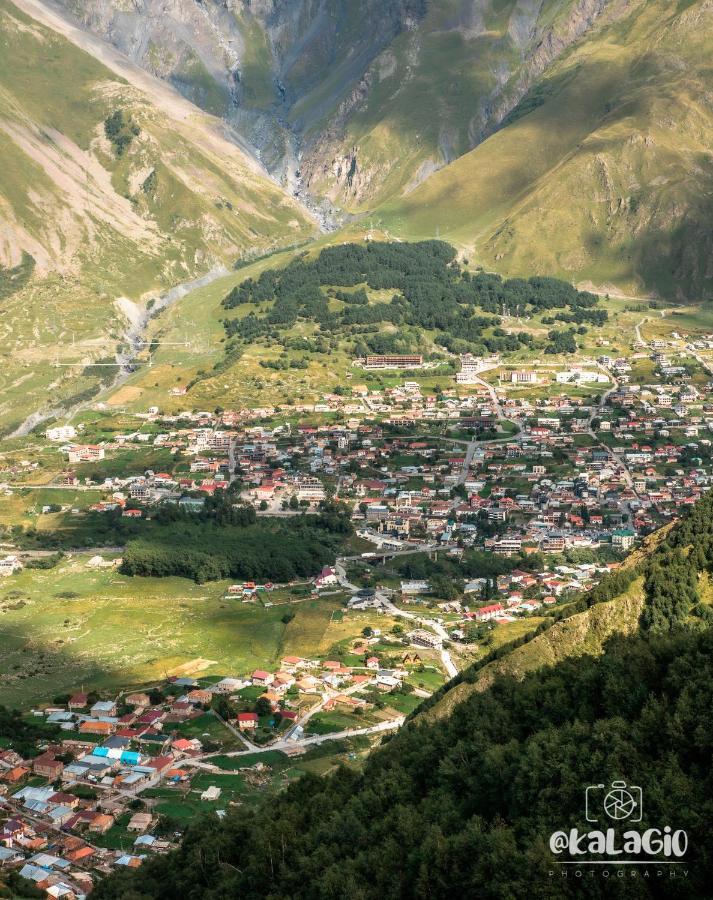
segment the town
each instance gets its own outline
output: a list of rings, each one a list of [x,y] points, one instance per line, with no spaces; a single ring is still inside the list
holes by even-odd
[[[449,384],[434,379],[422,357],[372,357],[355,363],[348,385],[312,404],[168,414],[157,406],[129,414],[104,407],[47,427],[28,447],[3,454],[2,489],[23,526],[4,525],[0,573],[8,589],[1,607],[8,623],[32,597],[32,579],[84,578],[85,571],[116,581],[127,553],[109,537],[136,536],[170,507],[189,522],[222,497],[260,522],[314,522],[330,507],[346,509],[350,530],[332,559],[304,578],[224,578],[205,585],[221,609],[238,610],[287,630],[314,609],[325,616],[325,644],[278,656],[279,645],[250,657],[261,665],[227,670],[220,658],[182,667],[179,660],[158,680],[130,677],[112,689],[72,684],[68,691],[32,697],[17,714],[6,711],[0,760],[0,866],[34,883],[50,897],[83,898],[100,876],[174,847],[192,816],[249,801],[250,795],[278,789],[307,771],[325,772],[337,764],[355,765],[382,735],[398,728],[417,705],[474,660],[536,628],[620,566],[626,554],[702,495],[711,484],[712,382],[706,354],[713,350],[713,337],[687,339],[674,333],[669,341],[636,342],[629,357],[520,364],[461,355]],[[112,522],[105,541],[83,546],[65,537],[87,520]],[[2,676],[3,695],[21,692],[30,675],[17,666]],[[83,598],[78,590],[54,593],[67,611]],[[130,572],[126,590],[141,592],[141,578]]]
[[[222,816],[227,808],[245,801],[250,794],[273,790],[325,760],[325,754],[353,757],[370,746],[369,740],[402,724],[405,710],[414,708],[409,695],[429,695],[413,685],[414,674],[425,670],[418,652],[395,653],[395,669],[383,669],[374,647],[380,645],[379,634],[372,633],[354,646],[354,663],[284,656],[279,672],[255,671],[246,679],[173,677],[146,690],[122,693],[112,699],[96,699],[97,694],[78,691],[31,713],[26,721],[11,715],[2,720],[3,739],[16,740],[36,754],[26,759],[15,749],[0,749],[0,864],[43,889],[49,897],[81,898],[91,890],[95,879],[121,866],[137,867],[151,854],[169,851],[180,837],[187,817],[210,810]]]

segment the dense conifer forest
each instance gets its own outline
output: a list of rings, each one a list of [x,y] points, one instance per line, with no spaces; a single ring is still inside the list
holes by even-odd
[[[525,317],[537,312],[549,311],[545,324],[560,325],[549,332],[545,353],[576,352],[575,334],[586,332],[586,325],[602,325],[608,313],[596,307],[599,298],[558,279],[541,277],[503,280],[499,275],[482,272],[471,273],[456,260],[456,249],[443,241],[408,243],[373,242],[327,247],[314,260],[302,255],[283,269],[267,269],[256,279],[250,278],[230,291],[221,304],[228,311],[244,306],[256,307],[246,315],[224,319],[227,336],[240,344],[265,336],[277,338],[301,319],[315,322],[324,334],[353,338],[357,356],[372,353],[405,353],[419,351],[420,332],[436,332],[435,343],[453,352],[487,352],[512,351],[534,343],[529,332],[506,332],[501,326],[501,315]],[[390,296],[370,303],[364,284],[372,291],[388,292]],[[399,327],[392,332],[382,330],[384,323]]]

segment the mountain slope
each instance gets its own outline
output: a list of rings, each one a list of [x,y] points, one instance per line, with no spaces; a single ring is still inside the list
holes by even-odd
[[[217,122],[144,75],[123,70],[136,84],[115,72],[54,29],[52,16],[30,2],[22,4],[43,18],[40,22],[5,0],[0,0],[0,235],[0,281],[8,285],[3,302],[3,400],[0,421],[16,424],[38,403],[60,405],[96,383],[82,376],[82,360],[113,357],[125,327],[125,317],[114,301],[123,297],[137,303],[136,316],[150,291],[161,290],[231,262],[246,252],[264,251],[311,236],[316,228],[305,210],[268,179],[251,157],[221,135]],[[34,259],[34,275],[21,283],[7,274],[21,264],[24,254]],[[59,361],[78,365],[52,371],[47,367],[48,346]],[[123,311],[134,309],[123,300]]]
[[[177,0],[168,6],[151,0],[140,7],[118,0],[61,0],[65,10],[86,29],[106,39],[148,71],[170,82],[194,103],[230,122],[257,147],[263,160],[273,170],[286,176],[297,168],[295,153],[303,132],[322,116],[331,115],[377,54],[410,22],[418,18],[424,0],[371,0],[358,4],[335,0],[295,0],[289,3],[271,0],[196,3],[191,0]]]
[[[658,292],[670,298],[705,298],[713,295],[710,224],[713,213],[713,157],[710,151],[713,117],[710,102],[709,36],[713,25],[713,8],[706,2],[669,3],[664,0],[620,4],[619,19],[603,25],[554,63],[496,134],[384,210],[383,223],[403,234],[426,237],[438,227],[441,235],[464,246],[480,262],[510,276],[542,270],[565,278],[586,279],[600,285],[610,281],[633,290]]]
[[[617,636],[629,636],[637,632],[646,599],[643,572],[649,559],[661,546],[665,547],[671,527],[667,525],[647,537],[640,548],[629,555],[613,578],[608,579],[576,606],[582,611],[574,611],[534,635],[512,647],[505,646],[470,669],[464,678],[433,697],[419,711],[419,715],[431,721],[447,717],[457,705],[474,692],[488,690],[499,676],[510,676],[519,680],[531,673],[569,658],[601,654],[609,640]]]
[[[152,0],[138,7],[121,0],[60,0],[66,14],[125,51],[141,66],[176,85],[184,94],[234,125],[290,190],[326,205],[328,214],[358,214],[404,238],[446,237],[482,265],[508,275],[540,273],[681,299],[702,299],[713,294],[711,133],[709,43],[713,12],[705,0],[372,0],[359,5],[342,0],[229,0],[176,0],[167,8]]]
[[[464,681],[451,687],[435,705],[422,713],[426,720],[433,721],[446,717],[452,713],[456,706],[473,693],[488,690],[499,676],[509,676],[520,680],[527,674],[558,663],[565,659],[601,654],[608,641],[615,636],[630,635],[636,633],[644,602],[642,579],[637,579],[625,593],[608,603],[599,604],[559,622],[543,633],[480,669],[473,681]]]
[[[144,68],[170,81],[195,102],[229,120],[258,147],[269,166],[308,191],[347,210],[362,210],[423,180],[427,175],[469,150],[493,130],[532,83],[562,51],[587,32],[618,3],[605,0],[371,0],[357,4],[344,0],[269,0],[232,2],[177,0],[168,9],[154,0],[138,8],[121,0],[61,0],[65,9],[85,28],[109,40]]]
[[[585,822],[585,787],[622,780],[643,789],[645,822],[632,828],[663,827],[686,830],[689,842],[685,860],[687,876],[656,877],[665,867],[650,861],[647,875],[617,879],[615,896],[631,898],[689,898],[707,896],[706,876],[710,869],[710,792],[713,788],[709,759],[713,729],[713,630],[650,641],[637,637],[610,643],[604,657],[565,662],[521,682],[502,680],[489,693],[472,695],[447,721],[405,728],[368,760],[363,774],[344,769],[324,781],[309,775],[256,809],[230,810],[222,822],[210,818],[191,828],[178,852],[146,861],[138,872],[123,872],[96,886],[96,900],[163,900],[181,895],[212,900],[227,897],[309,900],[395,900],[460,897],[518,900],[525,898],[610,897],[618,866],[612,862],[606,875],[565,876],[560,858],[549,850],[552,832],[577,828],[582,835],[596,827]]]

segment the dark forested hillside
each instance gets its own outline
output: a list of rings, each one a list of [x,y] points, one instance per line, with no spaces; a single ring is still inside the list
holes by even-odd
[[[178,853],[145,864],[137,875],[111,878],[96,890],[96,898],[331,898],[492,898],[610,896],[611,884],[599,878],[566,881],[547,844],[553,830],[584,826],[585,786],[621,779],[643,787],[645,826],[669,825],[688,831],[687,879],[630,879],[617,885],[617,897],[705,897],[712,864],[709,835],[713,822],[713,778],[710,763],[713,746],[713,631],[648,639],[639,637],[612,643],[603,657],[572,660],[520,681],[500,679],[488,693],[472,695],[446,722],[430,726],[410,725],[372,757],[360,776],[345,770],[328,779],[305,777],[280,797],[255,810],[236,809],[222,822],[207,820],[192,827]]]
[[[672,870],[653,862],[648,868],[667,875],[643,877],[643,866],[616,880],[616,897],[708,898],[713,861],[710,836],[713,825],[713,637],[706,605],[698,595],[699,575],[713,564],[713,500],[707,497],[661,541],[654,553],[637,568],[646,578],[647,603],[640,634],[612,639],[601,657],[572,658],[524,678],[499,677],[488,691],[471,695],[445,720],[429,724],[416,715],[405,728],[371,756],[361,774],[343,770],[324,780],[306,776],[278,798],[257,808],[232,810],[223,822],[209,818],[191,828],[177,853],[146,863],[138,874],[117,875],[98,887],[97,898],[292,898],[347,898],[351,900],[465,897],[492,898],[610,896],[614,886],[599,872],[583,878],[566,877],[548,843],[553,831],[594,828],[585,821],[585,788],[621,780],[643,789],[643,816],[639,828],[685,829],[689,840],[684,865]],[[610,602],[617,586],[603,584],[592,602]]]
[[[576,352],[575,334],[586,332],[586,325],[602,325],[608,312],[597,308],[598,297],[557,279],[538,277],[505,280],[484,272],[472,274],[457,263],[455,249],[445,242],[391,243],[373,241],[365,244],[347,244],[325,248],[315,260],[300,256],[283,269],[267,269],[256,279],[250,278],[230,291],[222,302],[226,311],[250,305],[257,311],[224,322],[228,337],[238,342],[250,342],[261,336],[276,336],[302,319],[316,322],[325,334],[353,338],[355,354],[416,352],[423,345],[423,330],[436,331],[435,343],[454,352],[487,352],[510,351],[534,344],[530,332],[509,333],[500,328],[502,313],[525,316],[551,310],[546,322],[555,325],[542,349],[546,352]],[[370,301],[364,286],[373,291],[391,292],[389,297]],[[398,326],[389,333],[384,325]],[[267,311],[260,305],[271,302]]]

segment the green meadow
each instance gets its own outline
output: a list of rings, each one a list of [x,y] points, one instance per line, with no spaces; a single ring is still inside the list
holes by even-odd
[[[293,602],[289,607],[294,616],[288,623],[282,621],[287,608],[283,603],[270,607],[225,598],[226,581],[199,586],[185,579],[128,578],[113,568],[94,569],[87,565],[90,555],[80,554],[66,559],[50,571],[26,570],[3,580],[0,589],[0,687],[4,702],[21,706],[51,702],[53,696],[85,686],[109,693],[158,681],[169,675],[243,675],[258,667],[275,667],[283,655],[326,655],[337,643],[357,637],[366,624],[376,625],[375,616],[368,613],[334,615],[342,610],[339,596]],[[383,628],[394,624],[387,616],[378,621]]]

